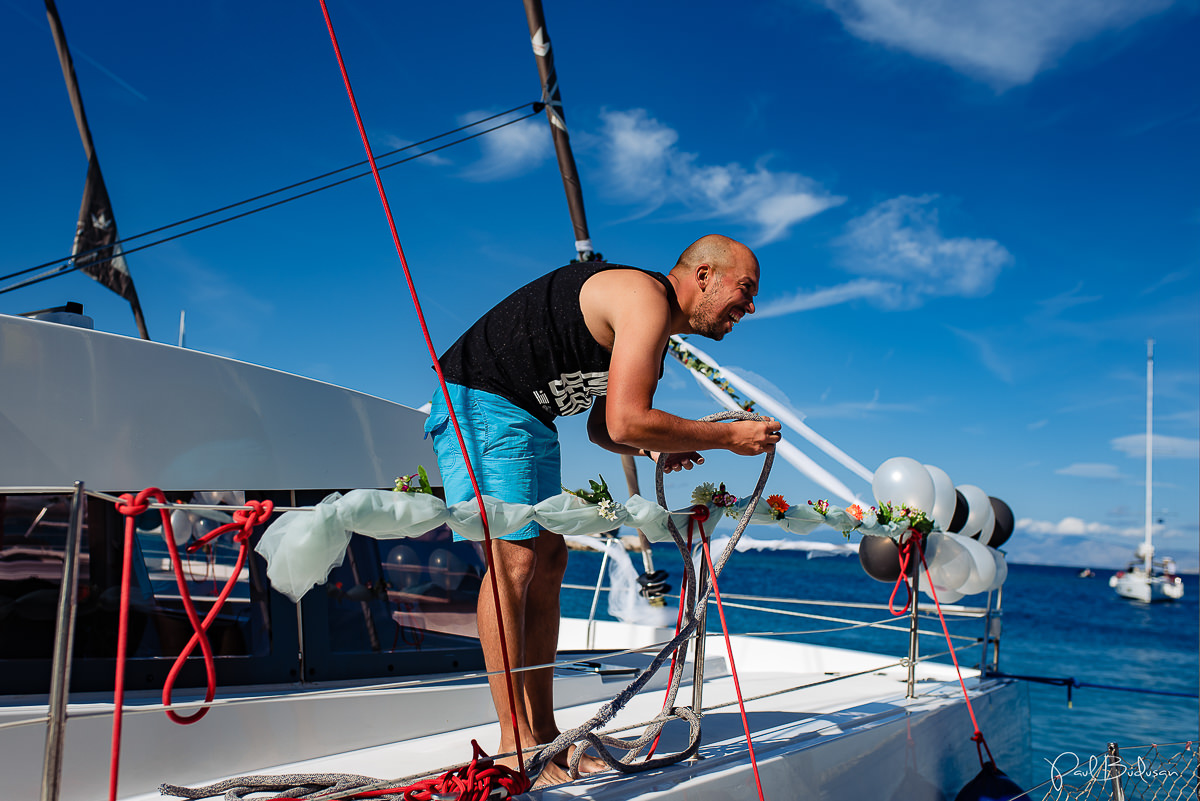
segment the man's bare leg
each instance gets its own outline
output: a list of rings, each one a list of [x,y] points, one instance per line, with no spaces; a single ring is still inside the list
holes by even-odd
[[[545,531],[536,542],[537,563],[527,596],[525,642],[525,665],[552,664],[556,658],[561,615],[560,606],[561,585],[567,564],[568,552],[563,537]],[[553,667],[525,673],[525,699],[532,729],[538,743],[549,743],[562,734],[555,721],[553,690]],[[558,783],[569,780],[568,767],[568,752],[564,751],[553,760],[564,771],[546,770],[543,783]],[[607,769],[607,765],[596,757],[586,756],[580,765],[580,773],[592,773]]]
[[[494,674],[489,679],[490,690],[501,728],[500,753],[515,752],[517,743],[513,727],[514,711],[522,749],[527,749],[536,743],[525,702],[525,673],[512,673],[513,691],[516,702],[516,710],[510,705],[508,687],[504,672],[504,661],[492,588],[493,574],[497,577],[500,604],[499,617],[503,622],[509,667],[514,671],[526,665],[526,611],[529,589],[534,577],[537,560],[536,547],[540,538],[510,541],[492,540],[494,570],[488,570],[483,579],[477,607],[477,616],[480,641],[487,669]],[[514,756],[496,760],[514,769],[519,769],[518,758]]]

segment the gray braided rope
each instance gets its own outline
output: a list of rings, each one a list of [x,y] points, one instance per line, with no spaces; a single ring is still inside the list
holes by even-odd
[[[703,592],[699,592],[695,568],[688,547],[673,520],[668,517],[668,529],[680,553],[686,577],[687,597],[680,597],[684,615],[679,632],[626,688],[583,724],[561,735],[543,748],[526,763],[526,772],[535,777],[549,761],[573,744],[578,745],[569,763],[571,778],[579,778],[579,766],[586,752],[593,749],[608,766],[622,773],[632,773],[671,765],[688,758],[699,748],[700,718],[690,707],[675,707],[674,702],[681,684],[686,661],[686,650],[681,651],[669,681],[665,712],[650,723],[642,737],[629,741],[593,734],[594,730],[607,724],[645,685],[661,667],[694,633],[708,601],[709,587],[706,581]],[[672,719],[684,719],[690,724],[688,747],[679,753],[634,763],[643,747],[656,739],[664,726]],[[734,550],[760,499],[776,455],[773,450],[768,452],[751,499],[719,558],[713,562],[713,575],[718,576]],[[743,411],[725,411],[701,418],[700,422],[716,422],[726,420],[766,420],[770,418]],[[659,464],[656,470],[656,492],[659,505],[666,509],[663,466]],[[610,746],[629,751],[619,759],[609,750]]]
[[[287,797],[302,799],[325,793],[362,788],[381,781],[371,777],[349,774],[281,774],[277,775],[251,775],[226,780],[209,785],[193,788],[164,784],[159,787],[161,794],[196,800],[220,797],[228,801],[239,801],[252,793],[275,792]],[[385,801],[402,801],[404,795],[401,791],[394,794],[374,797]]]

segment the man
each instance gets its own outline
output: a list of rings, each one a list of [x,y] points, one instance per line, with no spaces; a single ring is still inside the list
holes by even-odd
[[[596,262],[568,265],[522,287],[486,314],[453,345],[440,360],[481,492],[509,502],[534,504],[561,492],[559,452],[554,419],[589,409],[588,430],[591,441],[615,453],[646,455],[670,472],[704,462],[698,451],[719,448],[747,456],[771,451],[780,438],[780,424],[772,420],[713,423],[687,420],[653,408],[654,391],[662,374],[668,339],[672,334],[699,334],[719,341],[753,308],[760,274],[757,259],[747,246],[723,236],[709,235],[688,246],[667,276],[626,266]],[[486,574],[477,605],[480,636],[488,671],[501,671],[503,659],[491,582],[497,583],[510,667],[553,663],[558,636],[560,587],[568,555],[562,538],[531,525],[501,540],[493,540],[495,569]],[[491,690],[502,728],[501,752],[516,750],[511,724],[514,711],[523,748],[548,742],[560,735],[554,719],[551,668],[513,674],[517,709],[511,710],[504,676],[492,676]],[[436,394],[426,430],[433,435],[448,504],[475,497],[441,393]],[[539,777],[539,784],[565,782],[565,753]],[[588,760],[584,769],[602,769],[598,760]]]

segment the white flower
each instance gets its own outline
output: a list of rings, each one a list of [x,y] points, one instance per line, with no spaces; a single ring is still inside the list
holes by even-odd
[[[597,504],[599,513],[603,518],[612,521],[616,521],[618,517],[616,505],[612,500],[604,499]]]

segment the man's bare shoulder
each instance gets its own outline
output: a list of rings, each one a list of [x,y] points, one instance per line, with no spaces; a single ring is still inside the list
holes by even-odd
[[[584,283],[583,292],[601,293],[619,296],[649,292],[656,296],[666,297],[666,289],[660,280],[648,273],[634,268],[613,268],[595,274]]]
[[[625,330],[632,319],[638,327],[647,326],[653,329],[667,326],[671,313],[670,303],[666,287],[651,275],[636,269],[616,268],[598,273],[585,281],[580,294],[580,304],[585,322],[593,335],[604,347],[612,349],[615,329]]]

